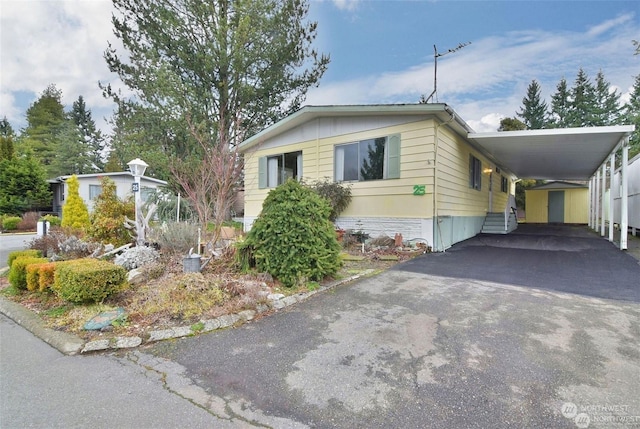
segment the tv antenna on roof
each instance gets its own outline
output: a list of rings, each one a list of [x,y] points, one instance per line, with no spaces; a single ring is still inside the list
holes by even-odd
[[[437,61],[439,57],[452,53],[456,52],[467,46],[471,44],[470,40],[469,42],[465,43],[460,43],[457,47],[450,49],[443,53],[439,53],[435,44],[433,45],[434,49],[434,88],[431,94],[427,97],[423,103],[425,104],[429,102],[437,92]]]

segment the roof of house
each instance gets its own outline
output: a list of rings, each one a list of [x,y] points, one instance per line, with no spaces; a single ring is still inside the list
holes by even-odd
[[[306,106],[288,116],[241,143],[239,147],[239,151],[245,151],[253,147],[311,120],[318,118],[339,116],[346,117],[368,116],[372,115],[385,116],[402,115],[407,116],[423,116],[434,115],[443,121],[451,121],[451,126],[464,137],[469,132],[473,131],[470,126],[463,121],[461,117],[454,112],[452,108],[445,104],[375,104],[373,105],[338,105],[316,106]]]
[[[449,105],[438,103],[432,104],[402,104],[306,106],[241,143],[238,149],[243,152],[262,144],[268,140],[316,118],[327,117],[352,117],[374,115],[397,115],[434,116],[468,141],[470,145],[481,152],[498,166],[514,173],[517,177],[553,180],[588,180],[594,173],[629,137],[636,127],[631,125],[515,131],[476,133]]]
[[[132,173],[128,171],[121,172],[96,173],[86,174],[77,174],[76,177],[80,180],[84,178],[99,178],[107,176],[107,177],[128,176],[133,177]],[[146,176],[140,176],[143,180],[161,185],[165,185],[168,183],[162,180]],[[64,182],[73,175],[64,175],[51,179],[46,182],[53,183],[60,183]]]
[[[546,183],[529,188],[528,190],[535,190],[556,189],[572,189],[589,188],[586,184],[582,183],[578,183],[562,181],[553,181]]]

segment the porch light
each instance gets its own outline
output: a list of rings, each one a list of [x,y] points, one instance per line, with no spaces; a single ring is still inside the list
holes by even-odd
[[[144,227],[141,222],[142,218],[140,211],[141,211],[141,203],[140,180],[141,176],[143,176],[148,164],[139,158],[136,158],[127,164],[134,178],[134,182],[132,188],[134,194],[135,210],[135,218],[137,237],[137,245],[143,245],[145,240]]]
[[[492,171],[492,168],[485,168],[484,170],[483,168],[483,172],[484,174],[488,174],[492,173],[493,169]]]
[[[129,166],[130,171],[134,177],[134,178],[143,176],[147,167],[148,167],[148,164],[142,160],[138,158],[136,158],[128,163],[127,165]]]

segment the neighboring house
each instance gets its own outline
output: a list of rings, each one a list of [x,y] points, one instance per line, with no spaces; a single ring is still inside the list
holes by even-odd
[[[482,147],[468,138],[471,128],[446,104],[419,104],[414,105],[316,106],[305,107],[242,143],[238,148],[245,154],[245,230],[249,230],[261,210],[263,201],[270,190],[290,178],[312,181],[327,178],[350,185],[352,190],[352,202],[336,221],[336,225],[345,229],[361,230],[373,237],[384,234],[392,237],[399,232],[407,240],[424,239],[436,251],[443,251],[455,243],[473,237],[481,231],[507,233],[516,227],[516,221],[511,209],[514,205],[515,176],[507,166],[498,162]]]
[[[589,220],[589,187],[585,184],[575,183],[560,181],[553,181],[530,188],[525,191],[526,216],[526,223],[583,224],[587,224]]]
[[[635,236],[640,228],[640,154],[639,154],[629,161],[628,168],[628,225],[632,228],[632,232]],[[621,212],[621,168],[616,169],[611,189],[613,190],[613,201],[615,212],[613,222],[619,225],[622,222],[620,216]],[[612,219],[608,213],[606,219]]]
[[[132,195],[132,185],[135,181],[133,176],[129,171],[123,172],[84,174],[76,175],[79,182],[79,193],[81,197],[85,202],[90,213],[93,208],[93,202],[102,191],[101,180],[104,177],[109,177],[116,184],[116,193],[119,198],[123,200]],[[70,175],[58,177],[48,181],[53,194],[53,211],[60,216],[62,215],[62,208],[69,191],[65,181],[72,176]],[[157,179],[144,176],[140,177],[141,198],[144,203],[153,190],[159,187],[167,184],[167,182]]]

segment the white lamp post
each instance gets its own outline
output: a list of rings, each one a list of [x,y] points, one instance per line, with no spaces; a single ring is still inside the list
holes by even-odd
[[[144,243],[145,239],[144,228],[140,221],[142,217],[140,212],[141,210],[140,179],[149,165],[138,157],[127,164],[134,178],[134,182],[132,185],[132,190],[134,194],[135,208],[135,219],[137,235],[137,244],[140,245]]]

